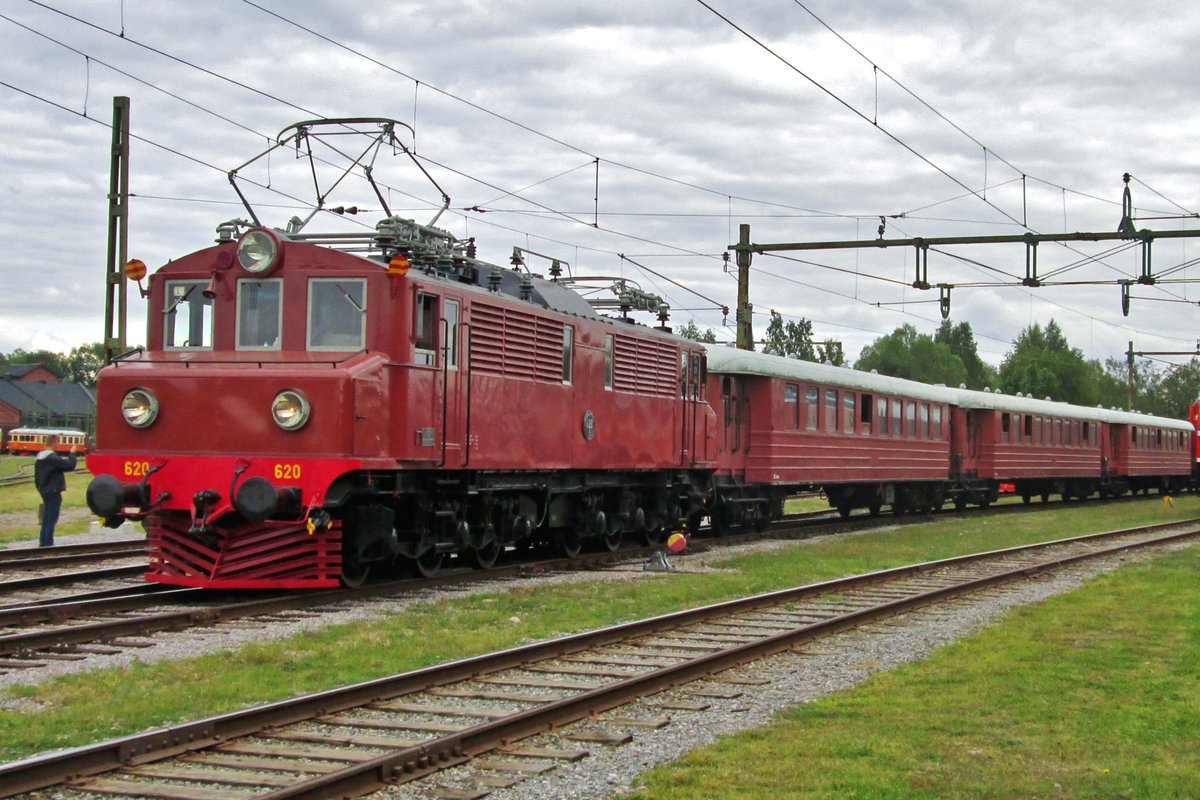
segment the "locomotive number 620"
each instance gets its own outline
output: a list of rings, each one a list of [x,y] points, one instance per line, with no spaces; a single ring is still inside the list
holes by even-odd
[[[274,471],[274,478],[281,480],[299,480],[301,477],[301,464],[275,464]]]
[[[143,477],[148,474],[151,464],[147,461],[125,461],[123,467],[124,475],[128,477]]]

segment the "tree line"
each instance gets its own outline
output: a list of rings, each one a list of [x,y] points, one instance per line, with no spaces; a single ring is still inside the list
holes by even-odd
[[[907,323],[864,348],[852,366],[856,369],[933,384],[980,390],[987,389],[1083,405],[1127,409],[1131,392],[1127,361],[1120,358],[1086,359],[1081,350],[1070,345],[1058,324],[1052,319],[1043,327],[1036,323],[1021,331],[998,368],[981,360],[970,324],[944,320],[932,334],[920,333],[916,327]],[[1145,413],[1186,419],[1189,405],[1200,398],[1200,357],[1183,364],[1158,363],[1144,359],[1136,361],[1132,383],[1133,409]],[[806,319],[785,322],[774,310],[760,349],[767,353],[842,366],[846,364],[840,341],[815,342],[811,322]],[[716,343],[712,330],[702,331],[691,322],[678,331],[689,338]]]
[[[67,353],[56,353],[45,349],[29,351],[18,348],[7,354],[0,353],[0,369],[10,366],[34,363],[41,363],[61,376],[64,381],[83,384],[89,387],[95,387],[98,372],[104,366],[105,348],[101,341],[75,347]]]

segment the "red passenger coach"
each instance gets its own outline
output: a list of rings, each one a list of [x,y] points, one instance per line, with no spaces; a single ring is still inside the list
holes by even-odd
[[[1102,480],[1101,421],[1109,411],[998,393],[959,390],[957,405],[953,414],[954,463],[952,471],[959,476],[965,487],[964,498],[984,505],[997,499],[999,483],[1011,483],[1026,503],[1036,494],[1047,500],[1050,494],[1086,498],[1100,488]]]
[[[1104,449],[1105,493],[1120,494],[1127,491],[1148,493],[1152,489],[1162,492],[1177,492],[1188,488],[1194,468],[1194,451],[1196,431],[1191,422],[1118,411],[1107,411],[1105,421]]]
[[[722,457],[716,478],[716,490],[726,501],[731,524],[778,516],[783,496],[807,488],[820,488],[843,516],[860,507],[877,514],[884,504],[900,510],[939,508],[945,500],[950,459],[950,409],[956,393],[946,388],[815,363],[720,347],[709,347],[709,398],[716,408]]]
[[[368,573],[406,565],[430,575],[451,555],[488,567],[505,548],[541,544],[574,555],[587,540],[615,549],[626,535],[655,541],[700,507],[714,453],[706,434],[711,415],[703,397],[703,346],[627,320],[602,317],[553,270],[549,281],[522,268],[506,269],[476,260],[473,241],[389,214],[365,233],[309,234],[297,219],[284,231],[238,222],[222,225],[217,245],[172,261],[150,277],[148,347],[118,358],[98,379],[98,449],[90,458],[89,506],[111,526],[126,518],[141,520],[149,533],[150,580],[182,585],[230,588],[311,588],[360,583]],[[389,120],[336,120],[300,124],[278,140],[304,151],[319,125],[379,127],[369,135],[407,155]]]

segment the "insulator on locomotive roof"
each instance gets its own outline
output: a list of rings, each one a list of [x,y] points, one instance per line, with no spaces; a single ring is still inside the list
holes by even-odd
[[[493,266],[488,276],[489,290],[498,294],[502,280],[502,275],[499,267]]]
[[[533,290],[533,283],[532,276],[526,273],[522,275],[520,285],[520,299],[524,301],[531,301]]]

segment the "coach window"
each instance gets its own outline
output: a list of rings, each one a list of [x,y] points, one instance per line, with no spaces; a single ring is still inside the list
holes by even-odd
[[[819,397],[819,392],[816,386],[806,386],[805,424],[806,430],[814,431],[818,429]]]
[[[837,391],[833,389],[827,389],[825,392],[825,413],[824,428],[825,432],[834,433],[837,431],[837,416],[838,404]]]
[[[877,423],[875,433],[880,436],[887,436],[888,430],[888,400],[885,396],[877,398],[876,413],[876,421]]]
[[[1010,412],[1002,412],[1001,417],[1001,427],[1002,441],[1006,443],[1010,442],[1011,418]]]
[[[1082,439],[1081,444],[1085,446],[1091,446],[1091,423],[1088,421],[1082,421]]]
[[[1040,416],[1036,416],[1034,423],[1034,443],[1040,445],[1045,443],[1043,439],[1043,418]]]
[[[902,401],[893,397],[891,402],[892,420],[892,436],[899,437],[903,435],[902,405]]]
[[[1024,417],[1024,421],[1023,438],[1028,441],[1032,441],[1033,433],[1033,414],[1026,414]]]
[[[940,440],[944,438],[942,427],[942,405],[936,404],[931,408],[932,420],[933,438]]]
[[[843,395],[843,432],[852,435],[855,431],[856,397],[855,393],[846,391]]]
[[[448,369],[457,369],[459,361],[459,339],[460,305],[458,301],[446,300],[444,304],[445,344],[445,364]]]
[[[910,438],[915,438],[916,434],[916,412],[915,403],[911,401],[905,401],[906,436]]]
[[[355,351],[363,349],[365,339],[367,304],[365,279],[314,279],[309,280],[308,337],[308,349],[316,351]]]
[[[186,281],[168,281],[165,288],[164,323],[164,349],[211,349],[213,342],[213,300],[203,294],[207,282],[202,280]]]
[[[861,397],[860,406],[860,413],[861,433],[864,435],[871,435],[873,427],[873,420],[872,416],[875,400],[873,395],[863,393]]]
[[[799,395],[799,389],[797,384],[785,384],[784,389],[784,401],[785,417],[792,430],[798,430],[800,422]]]
[[[237,311],[236,334],[237,348],[243,350],[280,350],[281,308],[282,279],[252,280],[242,279],[237,282]]]
[[[919,409],[919,417],[920,433],[921,437],[927,440],[930,439],[929,414],[929,408],[927,403],[921,403]]]

